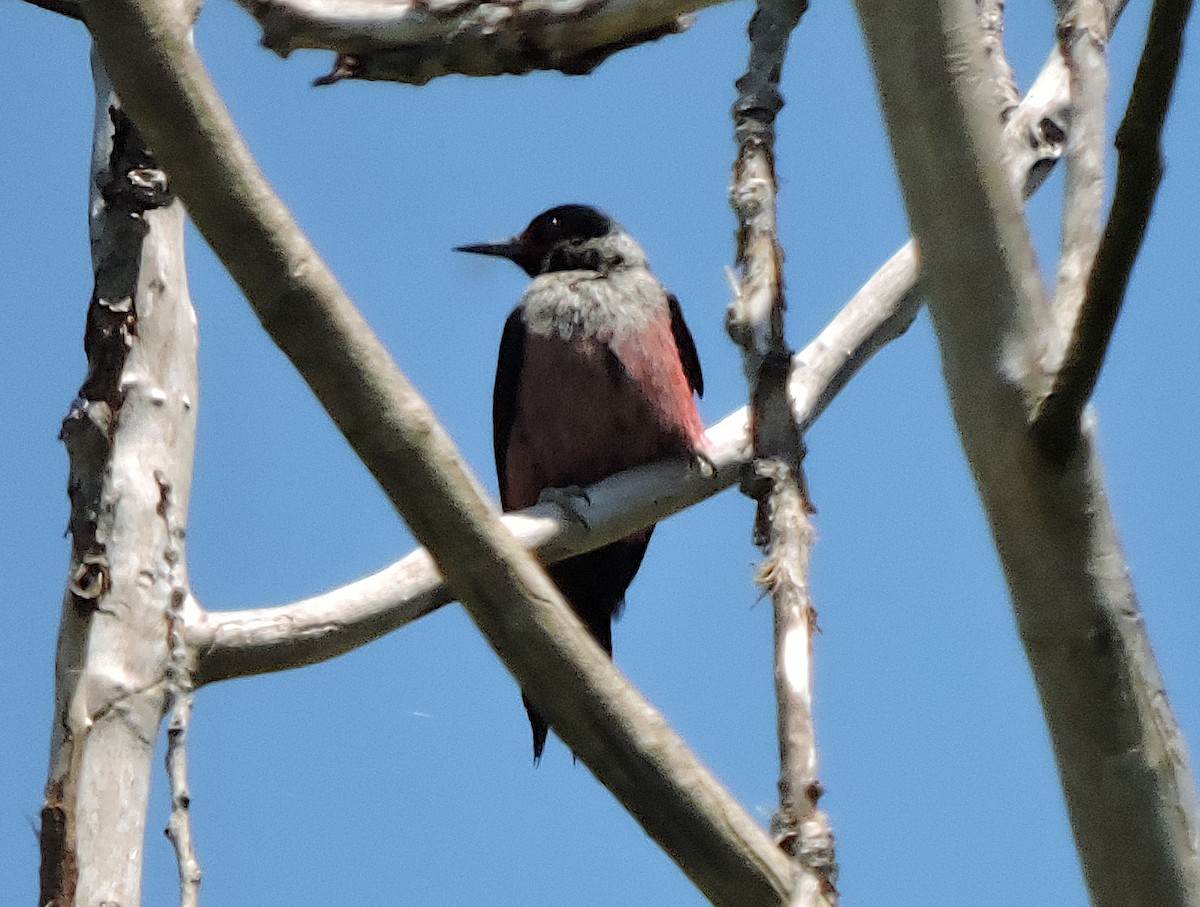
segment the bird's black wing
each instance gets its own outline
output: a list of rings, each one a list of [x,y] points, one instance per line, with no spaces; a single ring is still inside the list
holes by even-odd
[[[667,299],[670,315],[672,332],[684,371],[690,386],[698,396],[703,396],[703,376],[700,362],[693,338],[683,316],[678,299],[673,293],[667,292]]]
[[[493,397],[493,428],[494,454],[502,505],[507,495],[506,482],[506,461],[511,432],[515,421],[525,343],[526,329],[522,310],[518,307],[510,315],[505,324],[500,345]]]

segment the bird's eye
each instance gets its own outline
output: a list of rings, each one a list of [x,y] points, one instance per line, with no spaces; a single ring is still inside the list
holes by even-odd
[[[561,223],[559,218],[556,216],[536,222],[531,226],[533,238],[538,242],[545,245],[551,244],[558,239],[561,233]]]

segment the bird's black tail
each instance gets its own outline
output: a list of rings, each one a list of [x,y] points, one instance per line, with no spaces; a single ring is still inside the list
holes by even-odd
[[[602,648],[612,656],[612,622],[623,604],[625,592],[641,564],[653,527],[647,530],[596,550],[564,560],[549,567],[549,574]],[[534,764],[540,762],[550,726],[523,693],[523,701],[528,714],[533,736]]]

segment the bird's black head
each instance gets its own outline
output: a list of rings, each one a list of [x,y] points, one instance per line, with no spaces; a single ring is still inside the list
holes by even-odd
[[[609,250],[599,240],[620,232],[620,228],[606,214],[591,206],[569,204],[552,208],[537,216],[521,234],[508,242],[473,244],[455,247],[460,251],[504,257],[513,261],[531,277],[555,271],[574,270],[604,270],[620,260],[618,250]]]

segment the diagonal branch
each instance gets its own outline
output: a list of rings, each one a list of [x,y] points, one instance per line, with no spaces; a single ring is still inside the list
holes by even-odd
[[[455,600],[429,553],[420,548],[384,570],[322,595],[283,606],[235,611],[207,611],[194,604],[188,616],[187,639],[200,655],[197,684],[292,668],[328,659],[372,640]],[[707,452],[716,468],[710,476],[674,459],[628,471],[584,489],[584,496],[570,498],[570,515],[557,503],[545,502],[523,511],[505,514],[501,519],[522,545],[537,551],[541,561],[549,563],[608,544],[730,487],[747,462],[746,411],[740,409],[709,429]]]
[[[242,288],[268,332],[294,364],[420,541],[425,544],[479,628],[524,688],[538,690],[538,704],[566,742],[714,903],[736,905],[775,904],[790,889],[787,861],[748,814],[694,756],[649,703],[617,671],[573,614],[539,565],[507,531],[430,408],[401,373],[261,174],[189,41],[190,11],[186,6],[153,0],[86,0],[85,17],[120,96],[169,171],[196,224]]]
[[[1061,459],[1070,455],[1082,411],[1094,391],[1124,299],[1130,275],[1144,238],[1163,171],[1161,137],[1180,61],[1183,36],[1192,5],[1191,0],[1157,0],[1152,9],[1148,33],[1126,113],[1116,137],[1118,160],[1117,183],[1107,223],[1087,287],[1087,299],[1074,323],[1065,358],[1053,388],[1039,410],[1035,426],[1047,454]]]
[[[725,0],[407,0],[389,5],[369,0],[238,0],[263,28],[263,44],[283,57],[300,48],[332,49],[338,53],[332,72],[316,82],[324,85],[350,78],[421,84],[448,74],[474,75],[523,74],[535,70],[555,70],[574,75],[587,74],[615,52],[685,30],[696,11]]]

